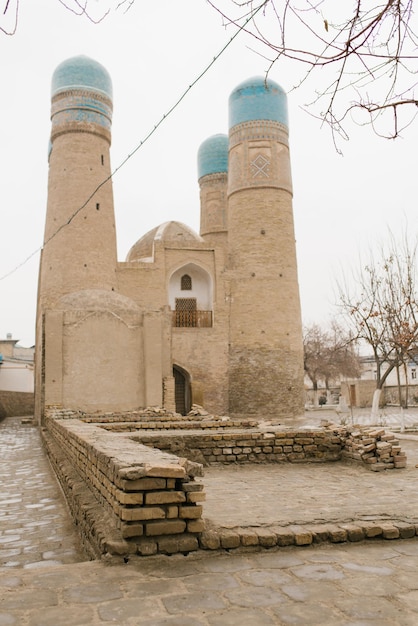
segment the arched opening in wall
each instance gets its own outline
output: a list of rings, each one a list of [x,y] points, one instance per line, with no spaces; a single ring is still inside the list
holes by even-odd
[[[213,289],[212,278],[208,272],[201,267],[194,263],[189,263],[177,269],[170,277],[168,287],[168,298],[170,307],[173,312],[173,326],[185,328],[205,328],[212,327],[213,323]]]
[[[175,384],[175,400],[176,412],[185,415],[190,411],[191,407],[190,375],[186,371],[178,366],[173,366],[173,373]]]

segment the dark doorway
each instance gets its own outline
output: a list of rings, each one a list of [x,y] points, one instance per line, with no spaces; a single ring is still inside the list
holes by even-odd
[[[355,407],[357,406],[356,393],[356,386],[354,385],[350,385],[349,391],[350,399],[350,405],[351,407]]]
[[[176,412],[185,415],[189,412],[191,407],[190,392],[190,386],[189,377],[187,373],[182,369],[174,365],[173,370],[173,374],[175,382],[175,400]]]

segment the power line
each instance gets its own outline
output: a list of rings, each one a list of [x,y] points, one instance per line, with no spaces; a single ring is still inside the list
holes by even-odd
[[[264,2],[254,10],[250,14],[236,32],[206,66],[203,70],[183,92],[177,100],[164,115],[160,119],[148,133],[126,157],[93,191],[79,208],[71,215],[67,221],[57,228],[57,230],[44,242],[43,246],[39,247],[24,260],[8,272],[0,277],[0,281],[3,281],[22,267],[53,239],[62,230],[70,224],[73,220],[87,205],[101,188],[115,176],[118,172],[154,134],[167,118],[173,113],[195,85],[201,80],[210,69],[218,60],[240,33],[244,30],[247,25],[263,7],[265,3]]]

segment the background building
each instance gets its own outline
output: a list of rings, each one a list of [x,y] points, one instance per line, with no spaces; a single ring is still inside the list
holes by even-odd
[[[0,339],[0,391],[6,391],[34,393],[34,347],[27,348],[17,345],[19,340],[13,338],[9,332],[5,339]]]
[[[20,416],[33,415],[34,407],[34,346],[29,348],[23,347],[18,345],[18,340],[12,338],[12,334],[8,333],[5,339],[0,339],[0,419],[9,416]]]

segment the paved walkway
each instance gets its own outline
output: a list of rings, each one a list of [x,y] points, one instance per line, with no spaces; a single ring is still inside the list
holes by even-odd
[[[418,539],[374,540],[359,543],[323,544],[227,554],[203,552],[182,556],[138,558],[125,563],[85,562],[62,496],[42,449],[38,429],[8,417],[0,426],[0,626],[77,626],[115,624],[119,626],[259,626],[270,625],[333,626],[416,626],[418,619]],[[211,468],[208,473],[208,490],[207,514],[218,524],[282,524],[362,515],[370,517],[396,514],[398,519],[418,514],[418,503],[414,490],[418,475],[418,440],[401,441],[409,456],[408,469],[374,474],[351,466],[333,465],[261,466],[235,469],[241,483],[238,499],[226,488],[234,482],[223,468]],[[216,508],[211,498],[215,488],[219,490]],[[244,479],[240,469],[256,470]],[[261,493],[264,497],[256,503],[255,497]],[[220,477],[211,479],[213,469]]]
[[[298,424],[308,428],[311,427],[319,426],[322,420],[328,420],[338,425],[342,425],[359,424],[365,426],[371,425],[385,427],[385,428],[399,430],[403,428],[407,431],[409,429],[418,430],[418,407],[410,407],[402,411],[399,407],[393,406],[389,406],[379,409],[377,417],[372,419],[371,416],[371,408],[360,408],[346,409],[342,411],[337,407],[319,408],[312,410],[307,410],[303,417],[297,419]]]
[[[214,466],[205,468],[204,484],[207,497],[204,507],[205,518],[217,526],[228,528],[238,527],[299,524],[317,524],[327,522],[348,522],[371,519],[392,520],[418,520],[418,461],[418,436],[416,440],[400,438],[401,448],[406,451],[408,460],[407,468],[376,473],[356,464],[341,463],[281,464]]]
[[[418,540],[385,541],[370,544],[347,544],[280,549],[251,554],[217,554],[143,558],[131,563],[107,566],[102,561],[27,570],[0,571],[0,626],[90,626],[114,624],[118,626],[263,626],[269,625],[320,626],[415,626],[418,622],[418,579],[417,574]]]
[[[0,422],[0,567],[33,567],[41,564],[74,563],[83,558],[78,541],[77,534],[70,518],[64,497],[54,476],[42,446],[39,430],[34,426],[23,424],[21,418],[7,418]]]

